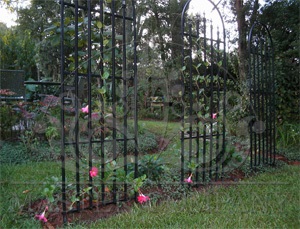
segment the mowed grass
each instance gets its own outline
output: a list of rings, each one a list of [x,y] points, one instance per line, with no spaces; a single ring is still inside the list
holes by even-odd
[[[258,176],[247,179],[234,186],[226,187],[216,186],[203,192],[189,194],[185,199],[178,201],[169,201],[156,206],[149,205],[140,207],[136,206],[130,213],[121,214],[112,218],[99,221],[90,225],[77,226],[72,228],[109,228],[295,228],[299,228],[300,224],[300,184],[299,182],[300,166],[285,166],[271,173],[267,172]]]
[[[42,192],[47,184],[53,184],[53,181],[49,180],[52,176],[60,179],[61,175],[61,162],[34,162],[20,165],[1,165],[0,170],[0,229],[9,228],[39,228],[40,224],[36,219],[30,218],[21,214],[22,208],[31,202],[43,198]],[[66,170],[68,171],[73,170],[72,165],[66,162]],[[60,188],[60,182],[56,185]]]
[[[142,120],[138,122],[139,127],[140,131],[141,129],[145,129],[157,135],[158,136],[171,140],[174,140],[179,139],[180,135],[180,133],[181,123],[179,122],[158,121],[151,120]]]
[[[152,203],[141,206],[137,205],[128,213],[121,214],[108,219],[104,219],[90,224],[83,223],[79,225],[70,225],[69,228],[188,228],[299,228],[300,222],[300,184],[299,180],[300,166],[290,166],[286,165],[272,172],[268,172],[247,179],[234,186],[226,187],[216,185],[201,192],[190,192],[187,197],[179,201],[170,201],[164,202],[156,206]],[[25,204],[40,197],[40,191],[42,191],[44,178],[50,176],[57,176],[60,171],[60,163],[35,163],[23,165],[1,167],[1,228],[41,228],[41,224],[37,220],[19,215],[20,208]],[[30,190],[26,195],[22,192],[26,190]]]

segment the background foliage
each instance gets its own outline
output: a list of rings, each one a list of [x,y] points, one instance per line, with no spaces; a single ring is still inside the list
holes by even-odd
[[[277,113],[283,121],[296,122],[300,120],[299,110],[300,102],[300,92],[299,88],[300,84],[299,78],[300,56],[299,38],[300,36],[300,18],[299,14],[300,2],[297,0],[280,0],[278,1],[267,1],[267,4],[262,9],[259,19],[268,26],[274,43],[275,53],[275,66],[277,93]]]
[[[299,121],[299,9],[299,0],[268,0],[258,11],[259,1],[244,1],[243,5],[239,6],[237,1],[223,1],[217,6],[232,11],[233,16],[224,15],[226,21],[234,27],[240,23],[241,17],[245,18],[245,31],[249,30],[254,20],[258,19],[267,25],[271,32],[275,48],[276,63],[277,105],[277,113],[280,119],[291,121]],[[156,89],[162,89],[167,101],[170,101],[170,85],[180,77],[177,70],[180,63],[180,33],[180,16],[182,7],[186,1],[164,0],[139,0],[137,4],[137,17],[138,45],[140,89],[139,104],[143,107],[147,107],[147,97],[156,95]],[[32,0],[30,6],[15,8],[13,1],[5,1],[1,4],[18,12],[18,25],[7,29],[5,24],[0,23],[0,35],[1,69],[20,69],[25,70],[27,79],[32,78],[38,80],[42,77],[52,78],[58,80],[59,70],[58,66],[59,56],[59,21],[60,15],[59,10],[60,6],[56,0],[45,1],[37,0]],[[241,57],[240,51],[236,49],[229,54],[230,77],[239,82],[243,77],[240,68],[244,57]],[[235,29],[227,33],[233,46],[239,44],[239,50],[241,45],[236,32],[243,33]],[[79,40],[82,45],[85,38],[84,25]],[[74,17],[71,11],[67,11],[66,19]],[[66,31],[71,35],[72,29],[69,25]],[[152,88],[149,88],[149,79],[151,79]],[[244,11],[242,15],[238,15],[240,10]],[[160,86],[157,86],[156,81],[160,81]]]

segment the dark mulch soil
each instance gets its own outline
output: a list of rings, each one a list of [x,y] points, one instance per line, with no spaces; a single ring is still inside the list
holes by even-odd
[[[275,158],[276,160],[280,160],[285,162],[286,163],[290,165],[300,165],[300,161],[291,161],[289,160],[285,157],[281,155],[276,155]]]
[[[120,204],[110,204],[104,205],[95,203],[92,209],[88,207],[90,205],[86,202],[82,203],[80,212],[69,212],[67,215],[68,223],[75,224],[81,222],[89,223],[101,219],[108,218],[120,213],[129,212],[135,202],[132,198],[131,200],[121,202]],[[232,172],[225,178],[221,180],[211,183],[211,185],[205,187],[200,185],[199,187],[192,187],[193,191],[194,190],[200,191],[217,185],[224,186],[230,186],[235,184],[239,181],[245,178],[244,172],[238,169],[237,169]],[[43,224],[43,228],[51,229],[58,228],[63,226],[63,221],[61,204],[58,204],[55,209],[50,209],[46,212],[46,216],[49,222]],[[40,199],[30,204],[23,209],[22,214],[28,214],[33,217],[38,211],[40,214],[44,211],[45,207],[49,205],[47,200]],[[168,195],[168,193],[165,193],[163,189],[159,187],[156,187],[150,190],[145,190],[144,194],[147,195],[147,193],[155,193],[162,197]],[[291,165],[300,165],[300,161],[288,161],[285,157],[280,155],[276,155],[276,159],[283,161]]]
[[[67,219],[69,224],[75,224],[81,222],[89,223],[97,220],[106,218],[111,217],[117,214],[122,213],[129,211],[132,207],[135,201],[133,200],[126,201],[122,201],[121,204],[109,204],[105,205],[94,203],[91,209],[88,202],[81,202],[81,208],[80,212],[76,211],[71,211],[67,213]],[[59,203],[54,209],[53,206],[49,205],[48,201],[44,199],[40,199],[23,208],[22,214],[30,214],[33,218],[37,211],[40,215],[44,210],[47,205],[52,207],[47,210],[45,215],[48,221],[49,222],[43,223],[43,228],[56,228],[63,227],[62,203]]]

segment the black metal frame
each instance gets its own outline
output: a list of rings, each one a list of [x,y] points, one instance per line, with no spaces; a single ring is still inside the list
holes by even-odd
[[[82,188],[86,185],[90,187],[88,208],[93,208],[93,189],[95,182],[89,174],[94,165],[94,153],[95,145],[100,146],[100,179],[104,179],[107,166],[105,150],[105,144],[112,144],[112,161],[117,159],[117,145],[119,141],[123,143],[123,171],[128,174],[128,141],[134,141],[134,173],[136,179],[138,172],[138,149],[137,82],[137,46],[135,1],[111,1],[109,13],[104,8],[104,0],[95,1],[87,0],[85,6],[80,6],[78,0],[71,1],[61,0],[61,19],[60,23],[61,49],[61,131],[62,193],[63,221],[67,223],[67,202],[70,201],[67,188],[71,184],[67,180],[68,176],[74,177],[76,187],[72,191],[80,198]],[[182,90],[181,105],[182,109],[181,118],[182,127],[181,132],[181,183],[191,174],[195,175],[193,179],[197,185],[214,179],[218,180],[222,177],[228,156],[226,150],[226,83],[227,79],[226,46],[226,36],[224,24],[221,14],[217,7],[212,1],[207,0],[219,14],[222,24],[222,29],[218,29],[215,38],[213,24],[208,27],[207,19],[198,17],[187,20],[187,10],[192,0],[188,0],[183,8],[181,18],[182,58],[181,81]],[[259,165],[263,160],[263,163],[274,163],[275,155],[275,110],[273,45],[269,32],[266,27],[262,25],[263,31],[267,33],[260,35],[254,35],[260,23],[256,23],[251,29],[249,37],[249,52],[250,58],[249,69],[251,109],[254,117],[253,123],[258,125],[252,125],[250,129],[251,143],[251,166]],[[96,80],[101,90],[105,84],[105,80],[109,80],[111,87],[111,94],[110,104],[101,96],[99,97],[100,131],[100,137],[94,138],[92,113],[94,106],[93,94],[99,90],[95,88]],[[128,199],[128,184],[113,180],[110,198],[105,193],[106,183],[102,182],[98,183],[101,195],[97,198],[102,204],[106,204]],[[81,79],[86,79],[87,87],[87,103],[89,110],[87,117],[87,135],[83,140],[80,134],[80,126],[82,121],[80,111],[82,107],[78,84]],[[74,172],[66,169],[67,150],[70,146],[74,148],[75,158]],[[87,146],[88,152],[87,161],[88,165],[83,174],[88,180],[85,185],[82,176],[81,146]],[[111,139],[106,139],[105,130],[108,124],[105,117],[107,107],[111,107]],[[121,102],[123,110],[122,115],[121,132],[117,127],[117,104]],[[133,120],[134,137],[128,137],[129,117]],[[72,211],[79,211],[84,207],[78,199]],[[66,20],[67,9],[71,9],[75,20]],[[69,100],[70,82],[70,78],[74,91],[71,105]],[[75,28],[71,43],[67,34],[70,27]],[[80,44],[79,35],[86,34],[86,45]],[[69,106],[73,106],[75,112],[71,118],[67,110]],[[257,131],[262,129],[260,120],[265,122],[266,129],[261,134]],[[123,92],[119,101],[117,86],[121,86]],[[67,131],[67,126],[70,119],[73,125],[71,130]],[[78,15],[83,12],[87,20],[83,21]],[[106,47],[108,36],[111,43],[111,49]],[[128,95],[129,87],[133,89],[131,100]],[[109,36],[105,28],[106,24],[110,25]],[[257,150],[262,153],[262,157],[255,155]],[[80,30],[80,26],[85,23],[85,30]],[[99,43],[99,47],[95,50],[95,43]],[[106,54],[111,54],[108,62]],[[93,69],[96,62],[97,70]],[[128,8],[131,15],[127,15]],[[86,63],[86,68],[81,67]],[[200,66],[205,66],[201,71]],[[120,132],[122,137],[117,137]],[[123,191],[119,192],[121,186]],[[71,64],[75,67],[70,68]]]
[[[88,180],[88,186],[92,188],[95,183],[89,173],[93,166],[94,148],[95,144],[100,145],[100,177],[104,179],[106,168],[104,145],[109,142],[112,144],[113,150],[112,160],[117,159],[116,148],[118,142],[123,142],[124,146],[123,156],[124,158],[124,170],[127,174],[127,141],[133,141],[135,146],[134,158],[135,158],[134,164],[135,178],[137,175],[137,164],[138,160],[137,137],[138,130],[137,117],[137,83],[136,28],[135,1],[128,1],[122,0],[122,2],[111,1],[110,6],[110,12],[104,11],[105,4],[103,0],[99,0],[96,8],[91,1],[87,1],[85,6],[79,5],[79,1],[73,0],[74,4],[63,0],[60,1],[61,7],[61,24],[60,28],[61,40],[61,102],[62,106],[61,113],[61,132],[62,192],[63,219],[66,224],[68,208],[67,210],[68,194],[67,185],[69,184],[67,180],[66,159],[66,147],[73,146],[75,153],[75,164],[76,196],[80,197],[80,192],[84,186],[81,175],[81,162],[80,158],[82,153],[80,149],[84,144],[88,146],[88,170],[85,175]],[[92,108],[94,105],[92,99],[92,93],[98,90],[94,87],[96,78],[100,84],[101,88],[104,84],[104,68],[109,71],[110,75],[106,80],[109,80],[111,85],[111,98],[110,105],[106,104],[102,96],[100,96],[100,138],[97,139],[93,137],[93,131]],[[87,114],[88,128],[88,135],[86,139],[82,140],[79,132],[81,102],[78,96],[78,84],[80,76],[87,81],[87,104],[89,107],[89,113]],[[65,16],[67,9],[72,9],[74,15],[74,39],[73,44],[74,54],[74,67],[72,71],[68,69],[70,65],[67,55],[66,45],[67,39],[65,35],[66,29],[69,24],[66,24]],[[127,186],[126,181],[120,184],[114,179],[112,186],[112,196],[108,198],[105,194],[105,183],[100,184],[102,194],[99,198],[102,204],[115,203],[118,201],[127,199]],[[66,103],[68,88],[67,82],[69,78],[73,79],[73,86],[75,90],[73,95],[74,101],[75,114],[72,120],[74,128],[67,134],[66,127],[68,118],[67,109],[68,103]],[[121,85],[123,92],[121,103],[123,107],[122,122],[122,137],[117,139],[117,102],[117,85]],[[83,48],[79,44],[79,24],[81,23],[79,14],[83,11],[87,18],[86,32],[87,34],[87,45]],[[108,51],[105,47],[104,38],[105,34],[104,25],[108,22],[111,26],[111,32],[109,36],[111,43],[111,48],[109,51],[111,56],[110,61],[105,62],[105,55]],[[112,138],[108,140],[105,136],[105,129],[107,125],[105,117],[105,109],[111,106],[112,122]],[[118,44],[121,48],[118,51],[122,53],[122,58],[116,56],[117,49],[117,32],[116,21],[121,21],[121,26],[122,40]],[[127,138],[128,118],[133,119],[134,137]],[[82,70],[82,64],[80,61],[80,52],[86,52],[87,69]],[[97,72],[92,69],[95,57],[92,55],[96,52],[99,58]],[[89,208],[93,208],[93,189],[89,189]],[[132,62],[127,61],[128,51],[128,45],[130,45],[132,50]],[[129,87],[133,87],[133,99],[129,101],[127,96]],[[95,38],[93,32],[97,21],[99,26],[98,31],[99,36]],[[71,211],[79,211],[83,207],[78,200],[75,207]],[[94,38],[100,45],[98,50],[93,49]],[[116,9],[116,3],[121,4],[121,11]],[[121,196],[117,188],[122,186],[123,192]],[[127,8],[130,8],[131,15],[127,15]],[[129,111],[133,113],[130,118]],[[121,74],[116,71],[121,69]],[[70,177],[75,176],[71,172]],[[119,69],[116,68],[118,63]]]
[[[181,118],[182,122],[181,141],[181,182],[184,182],[184,178],[194,173],[194,182],[198,184],[206,182],[213,179],[218,180],[222,173],[223,163],[226,158],[225,145],[225,121],[226,111],[225,107],[226,91],[226,80],[227,76],[226,69],[226,50],[224,22],[216,5],[209,0],[215,10],[217,10],[222,22],[222,26],[221,31],[224,37],[220,37],[220,30],[217,31],[217,37],[213,38],[213,25],[208,26],[207,20],[204,16],[200,22],[199,18],[194,22],[190,20],[186,20],[186,12],[191,1],[189,0],[185,5],[182,12],[181,21],[182,53],[182,87],[184,91],[182,94],[182,113]],[[204,83],[198,78],[193,66],[200,64],[195,60],[195,56],[206,65],[205,69],[200,77],[205,77],[210,83]],[[208,105],[207,110],[200,104],[201,98],[204,103]],[[218,117],[216,123],[213,117],[213,113],[217,113]],[[211,34],[210,38],[208,35],[209,31]],[[209,117],[204,115],[209,113]],[[191,164],[188,167],[187,163]],[[209,177],[207,180],[207,173]]]
[[[275,87],[274,64],[274,54],[272,38],[268,29],[267,26],[259,22],[255,22],[251,28],[248,39],[249,57],[249,74],[248,81],[250,96],[251,107],[250,108],[250,114],[252,118],[250,124],[250,145],[251,167],[253,167],[264,164],[274,164],[275,160],[275,124],[276,120],[275,107]]]

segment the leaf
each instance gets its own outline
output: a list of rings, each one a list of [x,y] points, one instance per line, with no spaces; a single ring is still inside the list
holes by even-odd
[[[86,193],[92,189],[92,187],[86,187],[88,188],[84,188],[83,191],[84,192]]]
[[[54,36],[51,38],[51,45],[54,46],[58,46],[60,43],[60,36],[58,35]]]
[[[103,85],[103,87],[98,89],[98,93],[102,94],[102,95],[106,93],[106,89]]]
[[[43,31],[46,32],[51,31],[56,29],[58,27],[56,26],[51,26],[47,28]]]
[[[96,25],[100,30],[103,26],[102,22],[98,21],[97,21]]]
[[[50,203],[51,201],[51,203],[55,201],[55,200],[53,196],[49,196],[48,199]]]
[[[74,196],[71,197],[71,202],[75,203],[74,202],[80,201],[80,199],[78,197]]]
[[[103,41],[103,45],[105,46],[111,41],[107,39],[106,39]]]
[[[109,73],[108,71],[105,71],[102,77],[102,79],[108,79],[110,74]]]

